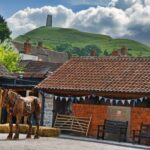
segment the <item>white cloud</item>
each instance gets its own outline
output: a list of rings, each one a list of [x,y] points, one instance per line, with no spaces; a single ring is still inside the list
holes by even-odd
[[[69,4],[74,5],[108,5],[106,4],[110,2],[110,0],[66,0]]]
[[[71,9],[68,9],[63,6],[60,5],[56,7],[46,6],[45,6],[41,8],[29,8],[29,7],[23,10],[21,10],[15,13],[14,15],[7,19],[8,25],[13,32],[13,37],[24,33],[34,29],[38,27],[43,26],[46,24],[46,20],[47,14],[52,14],[53,16],[54,24],[55,26],[68,27],[68,25],[71,20],[74,16],[74,14]]]
[[[72,10],[60,5],[55,7],[46,6],[39,8],[27,8],[23,10],[17,11],[14,15],[7,19],[9,26],[13,32],[13,36],[18,36],[16,35],[22,34],[28,31],[36,28],[45,25],[46,19],[47,14],[53,14],[53,25],[66,28],[75,28],[84,31],[93,32],[102,34],[106,34],[110,35],[114,37],[132,37],[135,39],[141,40],[140,38],[144,39],[144,35],[146,35],[145,38],[147,41],[147,35],[150,34],[150,27],[149,29],[150,23],[150,4],[148,0],[112,0],[110,5],[106,7],[96,6],[98,7],[92,7],[88,9],[77,12],[73,12]],[[118,3],[120,5],[126,2],[126,8],[122,9],[117,7]]]
[[[137,4],[140,4],[144,6],[150,5],[150,0],[111,0],[111,2],[107,5],[110,7],[114,7],[125,10],[126,9],[127,9]]]
[[[72,21],[70,25],[71,27],[78,28],[84,31],[88,31],[97,33],[108,34],[113,36],[114,37],[119,36],[123,36],[130,33],[126,30],[126,25],[127,25],[129,21],[127,16],[126,15],[122,10],[114,8],[102,7],[98,6],[97,8],[90,8],[86,10],[76,13],[75,17]]]

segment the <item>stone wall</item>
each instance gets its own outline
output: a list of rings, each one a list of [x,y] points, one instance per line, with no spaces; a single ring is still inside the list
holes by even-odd
[[[46,126],[52,126],[53,114],[53,95],[46,95],[45,97],[44,112],[43,125]]]

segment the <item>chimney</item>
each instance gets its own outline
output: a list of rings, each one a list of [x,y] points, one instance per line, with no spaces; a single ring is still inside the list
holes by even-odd
[[[122,56],[127,56],[128,54],[127,55],[128,51],[128,48],[126,47],[122,47],[120,50],[121,57]]]
[[[91,56],[96,56],[96,49],[92,49],[90,55]]]
[[[29,54],[31,51],[31,43],[29,43],[28,39],[24,44],[24,52],[25,54]]]
[[[117,51],[119,50],[114,50],[111,55],[114,56],[120,56],[119,52]]]
[[[42,48],[43,47],[43,43],[40,41],[39,43],[38,41],[38,46],[36,47]]]

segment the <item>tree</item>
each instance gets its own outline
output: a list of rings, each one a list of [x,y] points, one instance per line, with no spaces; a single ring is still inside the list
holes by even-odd
[[[15,72],[22,71],[22,69],[19,65],[20,59],[19,54],[20,53],[16,52],[9,47],[7,47],[7,45],[0,44],[0,63],[6,66],[7,69],[11,72]]]
[[[96,56],[98,56],[102,53],[101,52],[100,48],[95,45],[89,45],[85,46],[84,48],[82,48],[81,52],[81,56],[87,56],[91,55],[91,53],[93,50],[96,51]]]
[[[109,56],[109,54],[107,50],[104,50],[104,56]]]
[[[96,52],[96,56],[98,56],[102,53],[101,52],[100,48],[95,45],[88,45],[83,48],[75,47],[74,48],[71,44],[65,43],[63,44],[57,45],[55,49],[57,51],[61,52],[65,52],[69,54],[69,56],[73,55],[73,56],[77,55],[75,56],[87,56],[91,55],[91,52],[94,51]]]
[[[0,16],[0,42],[2,42],[6,39],[10,38],[11,31],[9,29],[7,25],[7,23],[1,15]]]
[[[60,52],[72,52],[73,50],[73,48],[71,44],[65,43],[66,44],[61,44],[56,46],[56,50]]]

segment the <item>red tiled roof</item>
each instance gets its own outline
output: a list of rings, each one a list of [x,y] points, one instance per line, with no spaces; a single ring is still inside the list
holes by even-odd
[[[83,91],[109,92],[117,92],[146,93],[150,93],[150,57],[145,58],[119,57],[104,57],[100,58],[94,57],[87,57],[83,58],[79,57],[81,58],[73,58],[68,61],[55,72],[40,83],[37,87],[37,88],[42,89],[44,89],[48,91],[52,90],[56,90]]]

